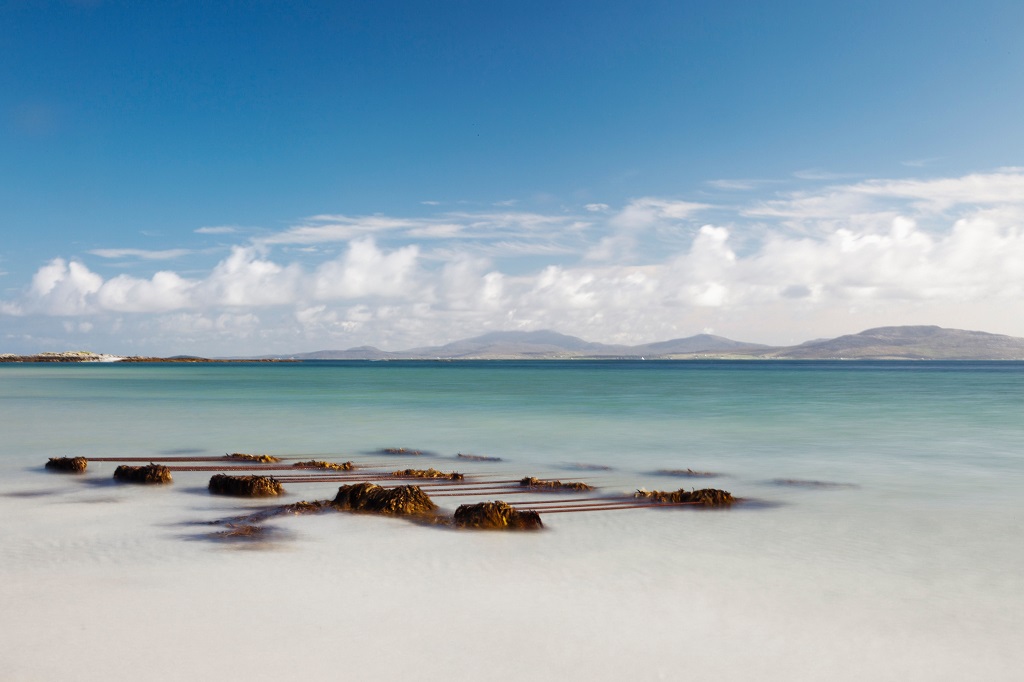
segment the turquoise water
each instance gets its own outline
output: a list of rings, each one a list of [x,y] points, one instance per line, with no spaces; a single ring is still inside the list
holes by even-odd
[[[508,645],[539,653],[541,664],[528,679],[617,679],[639,672],[673,680],[676,670],[764,679],[969,679],[1011,679],[1024,664],[1019,648],[1024,567],[1024,363],[574,362],[341,362],[235,365],[0,365],[0,505],[8,519],[0,607],[34,613],[27,626],[4,626],[0,658],[14,661],[14,679],[66,679],[72,670],[49,660],[33,641],[55,631],[82,633],[76,677],[105,680],[102,641],[156,637],[186,648],[162,679],[177,679],[193,666],[215,671],[219,663],[206,635],[242,645],[247,622],[239,583],[279,602],[279,648],[302,654],[243,669],[254,679],[330,672],[343,660],[316,647],[319,637],[360,641],[343,659],[365,678],[388,679],[401,669],[428,679],[501,679],[522,672]],[[373,450],[401,446],[431,451],[415,465],[519,477],[529,474],[590,481],[608,492],[714,485],[754,502],[726,512],[646,510],[549,515],[545,533],[523,536],[457,533],[362,517],[290,518],[279,521],[286,542],[248,552],[196,540],[195,522],[213,520],[238,506],[203,492],[207,474],[177,474],[175,487],[157,490],[109,485],[110,466],[92,465],[86,478],[48,475],[40,469],[47,457],[63,455],[152,457],[252,452],[393,463]],[[427,634],[351,619],[309,639],[308,619],[408,608],[410,603],[429,606]],[[151,599],[168,617],[139,623],[118,592],[130,600]],[[431,658],[431,650],[456,637],[466,645],[460,660]],[[657,470],[688,468],[721,473],[712,480],[657,476]],[[223,602],[225,610],[199,617],[185,593]],[[330,496],[337,485],[309,484],[287,500]],[[309,578],[304,587],[257,581],[256,575]],[[502,457],[501,463],[468,463],[454,459],[458,452]],[[66,599],[83,608],[52,620]],[[70,577],[77,590],[51,589],[58,577]],[[504,636],[479,625],[500,618]],[[405,645],[409,656],[386,656],[394,644]],[[378,669],[374,656],[388,657],[390,668]],[[338,581],[363,587],[338,591]]]

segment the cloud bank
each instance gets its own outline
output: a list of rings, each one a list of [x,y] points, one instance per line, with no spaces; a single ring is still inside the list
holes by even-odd
[[[257,353],[295,351],[372,344],[391,349],[441,342],[490,330],[553,328],[595,340],[636,343],[709,331],[749,341],[788,343],[885,324],[932,323],[1024,335],[1024,323],[1007,314],[1024,292],[1024,172],[1014,168],[959,177],[916,180],[864,180],[775,195],[736,205],[642,197],[618,207],[599,202],[550,213],[519,211],[451,212],[417,217],[317,215],[289,228],[236,244],[210,269],[195,275],[164,268],[142,277],[125,273],[102,277],[86,257],[188,260],[189,248],[152,252],[126,248],[97,250],[75,258],[56,257],[41,266],[21,293],[0,303],[0,314],[24,327],[71,319],[77,338],[116,339],[149,352]]]

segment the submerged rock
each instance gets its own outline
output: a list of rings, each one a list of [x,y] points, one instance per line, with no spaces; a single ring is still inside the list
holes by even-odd
[[[298,468],[311,468],[349,471],[355,468],[354,462],[349,461],[341,463],[313,460],[295,463],[291,466]]]
[[[381,454],[415,456],[419,456],[424,454],[423,450],[410,449],[403,447],[390,447],[386,448],[383,448],[378,451]]]
[[[424,478],[439,479],[444,479],[456,481],[461,481],[465,479],[464,474],[456,472],[445,473],[432,468],[426,469],[408,469],[391,472],[391,476],[396,477]]]
[[[297,515],[312,514],[319,513],[330,508],[331,502],[324,500],[322,501],[302,501],[284,506],[280,508],[281,513],[285,513]]]
[[[781,486],[825,489],[842,488],[853,488],[858,487],[854,484],[816,480],[794,479],[772,479],[770,483]]]
[[[588,484],[581,482],[562,482],[558,480],[545,480],[534,477],[526,477],[519,481],[520,486],[538,489],[554,489],[578,491],[590,491],[594,488]]]
[[[262,526],[251,524],[228,524],[228,529],[214,534],[214,537],[223,539],[244,538],[252,539],[253,538],[260,538],[266,534],[266,528]]]
[[[407,515],[422,514],[435,511],[437,507],[426,493],[417,486],[404,486],[388,489],[372,483],[366,482],[357,484],[340,486],[337,494],[332,503],[338,509],[396,515]]]
[[[172,477],[170,469],[166,466],[152,463],[145,466],[138,466],[120,465],[114,470],[113,478],[120,481],[133,483],[152,484],[166,484],[172,482]]]
[[[257,455],[241,453],[232,453],[224,455],[224,458],[239,461],[243,461],[259,463],[277,463],[281,461],[279,458],[269,455]]]
[[[57,458],[49,458],[48,462],[45,464],[45,468],[60,472],[77,473],[84,473],[88,464],[88,460],[83,457],[59,457]]]
[[[682,489],[673,492],[637,490],[633,497],[649,500],[653,502],[672,504],[681,504],[686,503],[707,506],[727,506],[737,502],[732,494],[723,490],[706,488],[694,491],[689,491]]]
[[[568,467],[573,469],[587,471],[612,471],[613,469],[611,466],[577,462],[569,463]]]
[[[211,477],[208,486],[210,493],[237,496],[276,496],[284,493],[283,487],[274,477],[258,476],[233,476],[222,474],[217,474]]]
[[[521,511],[504,502],[499,501],[462,505],[456,509],[453,520],[456,527],[467,528],[505,530],[530,530],[543,528],[543,524],[538,513],[531,510]]]
[[[658,475],[669,476],[696,477],[707,478],[720,476],[721,475],[715,472],[699,471],[688,468],[686,469],[661,469],[655,472]]]
[[[457,457],[463,459],[470,461],[485,462],[498,462],[502,461],[502,458],[498,457],[469,454],[457,453]]]

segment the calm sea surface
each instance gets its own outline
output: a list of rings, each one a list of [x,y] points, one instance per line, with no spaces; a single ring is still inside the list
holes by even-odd
[[[326,362],[290,364],[0,365],[0,508],[5,513],[0,608],[25,617],[0,623],[0,660],[12,661],[9,679],[112,679],[110,645],[162,641],[179,652],[153,679],[177,679],[204,669],[232,679],[277,679],[347,670],[367,680],[417,673],[423,679],[504,679],[524,676],[520,656],[537,657],[525,679],[618,679],[637,674],[675,680],[678,670],[756,679],[1015,679],[1024,666],[1019,642],[1024,633],[1024,363],[776,362]],[[208,473],[181,473],[167,490],[111,485],[112,464],[93,463],[85,477],[50,475],[41,466],[51,456],[117,457],[217,456],[227,452],[259,452],[496,474],[586,480],[609,492],[713,486],[753,501],[730,511],[642,510],[549,515],[540,534],[457,533],[389,520],[341,515],[280,519],[281,541],[251,551],[206,541],[200,524],[239,510],[239,502],[209,497],[204,488]],[[232,667],[219,657],[220,646],[250,647],[255,625],[279,653]],[[290,488],[285,501],[331,497],[338,484]],[[431,453],[415,460],[371,454],[383,447],[410,447]],[[71,638],[71,655],[56,661],[44,645],[50,636]],[[712,480],[668,477],[658,470],[689,468],[721,474]],[[141,674],[146,660],[142,652],[122,658],[122,672]],[[500,463],[466,463],[457,452],[501,457]],[[404,614],[394,621],[379,616],[383,609]],[[247,610],[256,598],[266,610]]]

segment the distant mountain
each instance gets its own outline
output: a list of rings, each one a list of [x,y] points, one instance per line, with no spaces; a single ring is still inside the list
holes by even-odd
[[[296,354],[291,356],[279,356],[299,360],[343,360],[347,359],[356,360],[368,360],[389,359],[394,358],[396,354],[378,349],[372,346],[365,345],[345,350],[325,350],[313,352]]]
[[[576,337],[562,334],[548,330],[527,332],[493,332],[477,337],[456,341],[442,346],[411,349],[402,353],[430,357],[455,358],[476,357],[537,356],[560,355],[567,353],[611,355],[617,354],[620,347],[588,342]]]
[[[389,352],[369,346],[365,346],[343,350],[328,350],[284,356],[300,360],[357,359],[377,360],[388,359],[521,359],[655,357],[709,353],[717,355],[724,353],[757,352],[771,349],[771,347],[734,341],[723,337],[704,334],[691,337],[635,346],[596,343],[549,330],[526,332],[515,331],[493,332],[476,337],[456,341],[440,346],[419,347],[403,351]]]
[[[973,331],[941,328],[937,326],[896,326],[870,329],[856,334],[842,336],[832,339],[815,341],[767,353],[763,357],[786,359],[922,359],[945,360],[1024,360],[1024,339],[1016,337]]]
[[[694,336],[632,347],[634,352],[647,356],[682,355],[709,353],[719,354],[724,352],[739,353],[752,353],[771,349],[773,347],[757,344],[735,341],[724,337],[706,334],[700,334]]]
[[[1024,360],[1024,339],[1010,336],[929,326],[880,327],[831,339],[820,339],[789,347],[774,347],[738,341],[707,334],[633,346],[596,343],[549,330],[494,332],[437,346],[421,347],[403,351],[384,351],[371,346],[362,346],[345,350],[329,350],[275,357],[302,360],[501,359],[637,358],[656,359],[920,359],[949,360]]]

